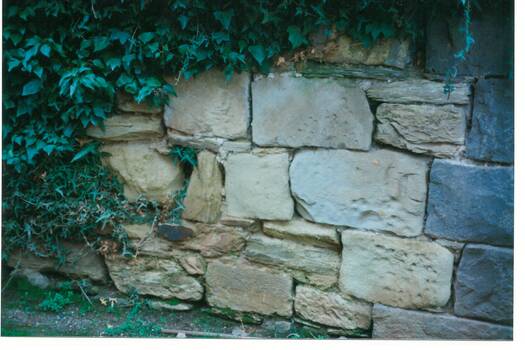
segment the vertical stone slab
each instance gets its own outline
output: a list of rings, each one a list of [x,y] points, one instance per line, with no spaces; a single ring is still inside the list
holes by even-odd
[[[377,233],[348,230],[342,232],[343,252],[343,258],[340,271],[339,286],[342,291],[350,295],[372,302],[407,308],[427,308],[444,306],[448,301],[451,294],[451,285],[453,266],[453,255],[446,249],[435,243],[416,240],[399,238]]]
[[[273,77],[260,78],[252,84],[253,102],[253,119],[252,126],[254,142],[261,146],[279,146],[294,147],[311,146],[333,148],[344,148],[366,150],[370,148],[373,126],[373,117],[365,94],[358,86],[348,86],[338,81],[330,79],[314,79],[298,78],[286,75],[281,75]]]
[[[300,214],[308,220],[322,223],[368,229],[389,231],[402,236],[419,236],[422,231],[426,193],[427,160],[401,153],[387,150],[376,150],[368,152],[355,152],[343,150],[305,150],[297,152],[290,168],[291,188]]]
[[[234,217],[255,218],[271,220],[288,220],[292,218],[294,210],[294,205],[290,194],[288,169],[289,165],[289,156],[287,152],[260,149],[251,153],[230,154],[225,163],[225,170],[226,214]]]
[[[512,323],[513,317],[513,251],[510,249],[473,244],[468,244],[464,249],[458,269],[455,287],[455,298],[454,313],[461,316],[476,318],[499,322]]]
[[[514,102],[513,81],[509,80],[495,79],[479,80],[476,86],[472,119],[472,125],[467,138],[466,153],[467,157],[478,160],[510,163],[514,162]]]
[[[476,242],[500,245],[513,245],[513,212],[514,206],[513,195],[514,183],[513,168],[505,167],[490,167],[469,165],[451,161],[435,160],[432,165],[430,178],[426,225],[425,232],[434,237],[450,239],[456,241]]]
[[[166,79],[175,87],[177,96],[172,96],[164,111],[164,122],[167,127],[189,135],[200,136],[220,137],[228,139],[245,138],[247,134],[249,119],[249,91],[250,77],[248,73],[234,74],[230,81],[226,81],[224,73],[219,70],[212,70],[202,73],[188,81],[181,79],[177,83],[175,78]]]

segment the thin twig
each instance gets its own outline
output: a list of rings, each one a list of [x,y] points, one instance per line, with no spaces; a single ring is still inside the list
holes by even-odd
[[[84,290],[80,282],[76,281],[77,284],[81,291],[83,295],[92,307],[94,307],[93,303],[92,302],[89,297]]]

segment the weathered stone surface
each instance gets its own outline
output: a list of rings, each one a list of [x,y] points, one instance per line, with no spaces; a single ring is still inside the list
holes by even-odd
[[[513,198],[514,182],[513,168],[476,166],[448,161],[437,160],[433,162],[430,177],[429,192],[425,232],[435,237],[459,241],[464,241],[503,245],[513,245]]]
[[[294,240],[308,244],[324,247],[335,247],[340,245],[339,239],[335,227],[324,225],[311,223],[298,217],[286,222],[278,221],[264,222],[263,226],[263,230],[266,235],[278,238],[282,238]]]
[[[429,154],[441,157],[451,156],[457,153],[464,141],[466,118],[464,109],[453,105],[437,106],[433,105],[399,104],[389,104],[383,103],[377,108],[376,117],[378,121],[375,137],[377,141],[417,153]]]
[[[514,161],[514,105],[513,80],[490,79],[488,80],[479,80],[476,86],[472,119],[472,125],[467,138],[466,156],[470,158],[481,160],[511,163]]]
[[[372,338],[383,339],[411,339],[462,340],[501,340],[512,339],[512,327],[505,326],[461,318],[446,314],[440,314],[399,309],[377,304],[373,306],[373,320],[374,324]]]
[[[366,329],[370,328],[371,321],[372,305],[368,303],[353,299],[344,297],[337,293],[333,292],[327,292],[303,285],[297,285],[294,302],[294,310],[302,318],[325,325],[345,329]]]
[[[163,129],[160,116],[150,115],[132,115],[118,114],[112,116],[104,121],[104,128],[100,127],[89,127],[86,132],[88,136],[99,139],[110,141],[120,141],[139,140],[159,138],[164,135],[164,129]]]
[[[261,78],[255,81],[252,86],[253,100],[253,119],[252,126],[254,142],[259,145],[284,146],[291,147],[314,146],[332,148],[346,148],[364,150],[368,150],[370,146],[373,127],[373,117],[364,92],[358,87],[349,87],[336,80],[326,79],[314,79],[296,78],[285,74],[271,78]]]
[[[307,219],[315,222],[369,229],[389,231],[403,236],[418,236],[422,231],[426,193],[426,180],[427,164],[426,160],[388,150],[376,150],[365,153],[342,150],[308,150],[297,152],[290,168],[291,188],[300,214]]]
[[[287,274],[268,270],[263,268],[251,266],[240,261],[233,263],[226,263],[218,261],[213,261],[208,266],[207,272],[205,276],[207,289],[206,296],[208,303],[213,306],[241,311],[254,312],[267,315],[274,314],[287,317],[292,316],[292,291],[293,285],[291,276]]]
[[[146,237],[151,233],[152,229],[152,225],[150,224],[124,224],[123,227],[127,234],[129,239],[142,239]]]
[[[195,254],[196,255],[187,255],[179,259],[179,262],[184,269],[185,269],[188,274],[193,275],[203,275],[206,270],[206,263],[204,259],[199,255]]]
[[[217,161],[215,154],[207,151],[201,151],[198,155],[198,164],[193,170],[184,203],[185,208],[182,217],[185,219],[208,223],[213,223],[217,222],[221,214],[222,196],[222,174]]]
[[[132,259],[128,259],[118,256],[106,257],[106,262],[111,278],[118,290],[124,293],[129,293],[135,289],[139,294],[155,296],[164,299],[176,298],[184,300],[200,300],[203,295],[203,288],[197,279],[186,274],[183,268],[175,261],[168,259],[164,259],[146,256],[141,256]]]
[[[135,102],[133,96],[125,93],[119,92],[117,95],[117,108],[122,111],[126,112],[141,113],[153,114],[157,114],[162,112],[162,107],[155,107],[150,105],[146,103],[139,103]]]
[[[387,82],[378,82],[372,85],[366,92],[369,98],[383,102],[398,103],[425,103],[442,105],[451,104],[455,104],[464,105],[469,104],[470,86],[465,83],[459,83],[454,85],[455,90],[448,95],[443,92],[444,83],[434,81],[419,79],[412,79],[408,80]]]
[[[345,64],[381,65],[394,67],[402,69],[411,62],[411,57],[410,44],[409,40],[401,40],[396,38],[380,39],[370,47],[365,47],[361,42],[353,40],[349,36],[342,35],[333,40],[329,41],[323,45],[316,45],[315,50],[311,58],[328,63]]]
[[[290,194],[288,169],[289,165],[289,155],[285,152],[275,152],[261,150],[249,153],[230,154],[225,163],[225,170],[226,214],[235,217],[255,218],[271,220],[288,220],[292,218],[294,210],[292,198]]]
[[[163,202],[170,199],[170,196],[183,187],[184,176],[183,171],[180,165],[176,165],[170,157],[160,154],[154,149],[152,144],[147,142],[124,142],[115,144],[108,144],[101,147],[101,151],[112,155],[103,159],[104,163],[113,171],[114,171],[124,184],[124,193],[127,198],[132,201],[137,200],[140,194],[144,195],[147,199],[156,200]]]
[[[102,257],[93,249],[84,244],[68,242],[60,242],[64,249],[65,259],[63,265],[58,265],[58,260],[54,258],[45,258],[41,257],[21,251],[14,251],[9,255],[8,266],[32,270],[40,272],[54,272],[66,275],[75,278],[87,278],[97,282],[104,282],[108,279],[107,271]]]
[[[172,85],[176,85],[177,97],[170,97],[169,105],[165,106],[164,117],[165,125],[169,128],[191,135],[210,136],[232,139],[247,137],[249,118],[249,91],[250,77],[248,73],[234,74],[230,81],[226,81],[224,73],[219,70],[212,70],[201,74],[196,78],[187,81],[181,80],[176,84],[174,79],[167,79]]]
[[[451,283],[453,267],[453,255],[446,249],[435,243],[394,237],[382,234],[349,230],[342,232],[343,254],[339,280],[339,286],[342,291],[368,301],[406,308],[423,308],[444,306],[449,299],[451,292]]]
[[[454,313],[461,316],[484,319],[511,324],[513,319],[513,251],[510,249],[473,244],[467,244],[462,255],[457,273],[455,288],[455,296]]]
[[[193,148],[197,150],[208,150],[214,152],[219,152],[221,145],[224,143],[225,139],[216,137],[196,136],[189,135],[181,133],[175,130],[167,129],[167,133],[168,143],[171,145],[175,145]]]
[[[427,23],[426,58],[426,70],[434,73],[445,74],[452,66],[456,67],[458,74],[474,76],[496,75],[505,76],[511,71],[513,59],[513,26],[512,21],[508,21],[511,12],[512,2],[499,3],[484,1],[480,12],[473,6],[472,20],[470,26],[470,30],[473,34],[475,42],[465,56],[466,60],[456,60],[454,55],[465,48],[464,16],[446,16],[436,17]]]
[[[178,224],[166,223],[162,223],[158,225],[157,235],[162,238],[171,241],[179,241],[188,239],[194,236],[194,233],[192,229]]]
[[[19,268],[15,269],[10,273],[9,278],[12,276],[25,279],[29,284],[35,287],[42,289],[47,289],[52,287],[54,281],[38,271],[33,269],[27,268]]]
[[[254,219],[239,218],[225,215],[223,215],[220,220],[220,224],[222,224],[228,226],[236,226],[241,227],[246,230],[250,232],[260,232],[261,229],[258,221]]]
[[[301,244],[293,241],[274,238],[256,234],[249,237],[245,252],[245,256],[250,260],[260,263],[288,269],[295,270],[290,272],[295,278],[304,282],[318,285],[324,287],[328,287],[337,281],[340,260],[339,253],[335,250],[312,246],[307,244]]]
[[[152,309],[156,310],[181,311],[188,311],[192,309],[193,309],[193,305],[188,303],[183,303],[171,304],[166,302],[158,301],[150,301],[149,305]]]

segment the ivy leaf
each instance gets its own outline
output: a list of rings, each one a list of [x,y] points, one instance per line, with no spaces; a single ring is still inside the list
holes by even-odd
[[[26,96],[35,94],[39,92],[41,90],[42,86],[41,80],[37,79],[34,79],[25,84],[22,91],[22,96]]]
[[[50,57],[51,48],[48,44],[44,44],[40,47],[40,51],[44,56],[49,57]]]
[[[143,42],[143,43],[147,43],[152,40],[155,36],[155,33],[151,32],[144,32],[138,36],[139,40]]]
[[[95,154],[99,144],[96,142],[91,142],[84,146],[80,151],[76,153],[71,162],[75,162],[81,159],[90,154]]]
[[[231,8],[230,10],[226,11],[216,11],[214,12],[214,16],[222,25],[225,29],[229,29],[234,12]]]
[[[186,15],[182,15],[178,17],[178,20],[180,24],[182,29],[184,29],[186,28],[189,21],[189,17],[185,16]]]
[[[288,34],[288,39],[291,44],[292,44],[292,48],[294,49],[302,45],[303,44],[308,44],[308,40],[306,38],[302,33],[299,27],[294,25],[288,27],[287,31],[289,35]]]
[[[248,47],[248,50],[259,64],[260,65],[263,63],[266,57],[265,48],[260,45],[253,45]]]
[[[97,52],[102,50],[109,46],[110,42],[108,37],[96,37],[94,40],[94,52]]]

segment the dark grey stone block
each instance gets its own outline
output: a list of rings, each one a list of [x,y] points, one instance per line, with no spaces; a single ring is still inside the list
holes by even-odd
[[[458,340],[507,340],[512,339],[512,327],[488,323],[479,321],[460,318],[450,315],[400,309],[386,306],[379,304],[375,304],[373,308],[373,331],[372,338],[383,339],[417,339]]]
[[[491,167],[470,165],[451,161],[435,160],[432,165],[430,177],[425,233],[438,238],[445,238],[449,240],[512,246],[513,242],[513,211],[514,207],[513,190],[514,175],[512,167]]]
[[[455,287],[455,300],[454,311],[456,315],[507,323],[511,324],[513,316],[513,249],[472,244],[468,244],[464,249],[457,272]]]
[[[513,27],[506,14],[510,9],[505,9],[501,6],[494,6],[494,8],[480,12],[475,12],[472,16],[471,31],[475,41],[465,61],[457,61],[458,75],[482,77],[489,75],[496,75],[507,76],[512,68],[513,52]],[[427,26],[426,57],[426,70],[433,73],[444,74],[454,65],[455,60],[454,55],[465,47],[464,21],[463,16],[443,16],[429,21]]]
[[[487,80],[480,80],[476,85],[472,119],[472,125],[467,138],[466,151],[467,157],[480,160],[512,163],[514,158],[514,102],[513,81],[509,80],[495,79],[489,79]]]

